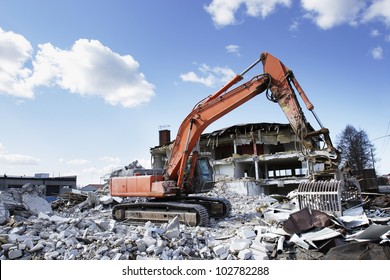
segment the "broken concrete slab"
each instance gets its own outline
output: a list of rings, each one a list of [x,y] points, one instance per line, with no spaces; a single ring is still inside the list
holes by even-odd
[[[9,222],[10,216],[10,214],[3,201],[0,201],[0,225],[5,224],[8,220]]]
[[[228,251],[228,247],[225,245],[221,245],[223,244],[219,245],[218,245],[213,248],[214,253],[218,256],[220,256],[226,254]]]
[[[113,203],[114,200],[113,199],[111,195],[103,195],[105,196],[101,196],[99,199],[100,203],[104,205],[107,205]]]
[[[19,258],[23,255],[22,250],[18,249],[14,249],[16,250],[10,250],[8,253],[8,257],[11,261],[12,260]]]
[[[238,258],[242,260],[247,260],[251,258],[252,256],[252,251],[248,249],[245,249],[241,251],[238,254]]]
[[[241,238],[246,239],[255,239],[257,235],[255,231],[251,229],[242,229],[238,234]]]
[[[9,189],[0,193],[0,225],[4,224],[10,221],[10,211],[19,213],[24,216],[28,217],[32,215],[37,215],[42,212],[52,213],[52,209],[50,204],[43,198],[43,190],[42,186],[35,186],[31,184],[26,184],[19,189]]]
[[[38,197],[36,193],[24,193],[22,196],[22,202],[25,206],[28,211],[33,215],[37,215],[41,212],[50,213],[52,213],[52,209],[50,204],[42,197]]]
[[[237,252],[241,251],[245,249],[249,249],[250,245],[251,245],[251,241],[246,239],[242,239],[236,238],[231,240],[229,249],[233,252]]]

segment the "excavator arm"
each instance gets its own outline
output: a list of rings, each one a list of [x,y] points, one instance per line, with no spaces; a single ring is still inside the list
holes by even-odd
[[[335,167],[338,163],[338,155],[336,150],[333,146],[330,138],[328,129],[324,128],[320,122],[321,129],[317,131],[313,131],[308,124],[300,106],[292,85],[297,89],[305,104],[308,110],[312,112],[318,121],[320,121],[314,112],[314,107],[309,100],[291,71],[279,60],[267,52],[263,52],[257,61],[240,74],[235,76],[231,81],[214,94],[199,102],[184,120],[179,128],[173,147],[171,155],[166,168],[166,179],[176,181],[179,188],[182,188],[188,159],[196,144],[205,128],[213,122],[259,94],[267,90],[271,90],[271,95],[267,95],[270,100],[278,103],[288,119],[292,128],[302,144],[305,155],[313,161],[319,160],[326,164],[328,168]],[[228,89],[243,79],[243,75],[256,66],[261,61],[263,65],[263,74],[257,76],[230,91]],[[318,137],[323,137],[326,144],[326,149],[321,149],[318,145]],[[198,157],[193,156],[191,166],[194,166],[194,162]]]

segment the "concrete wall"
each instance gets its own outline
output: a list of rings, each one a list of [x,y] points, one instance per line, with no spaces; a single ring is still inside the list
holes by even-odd
[[[241,180],[239,181],[227,182],[225,183],[228,189],[235,192],[240,194],[251,195],[260,195],[265,193],[264,187],[259,184],[259,183],[255,181],[245,180]]]
[[[232,163],[227,163],[225,164],[218,164],[214,165],[213,170],[214,168],[214,176],[215,180],[217,180],[221,178],[227,178],[225,177],[234,178],[234,171],[235,173],[234,167]]]

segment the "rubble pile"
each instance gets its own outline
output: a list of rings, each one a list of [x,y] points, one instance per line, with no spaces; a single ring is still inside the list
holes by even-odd
[[[390,235],[390,215],[387,209],[371,205],[369,209],[356,208],[342,217],[335,217],[319,211],[297,208],[294,193],[282,198],[262,195],[250,196],[235,193],[225,189],[223,183],[219,183],[208,195],[228,198],[232,204],[232,214],[223,220],[211,220],[209,227],[192,227],[179,223],[177,217],[162,225],[149,222],[138,225],[122,223],[112,219],[111,214],[112,205],[117,203],[105,190],[95,193],[66,195],[60,202],[47,203],[42,198],[38,188],[29,186],[1,194],[1,209],[9,211],[0,217],[3,218],[0,228],[0,259],[69,260],[85,259],[92,260],[131,260],[154,259],[166,260],[205,259],[241,260],[288,259],[344,259],[346,251],[357,253],[348,258],[383,259],[390,259],[389,239]],[[374,205],[384,205],[388,198],[383,197]]]

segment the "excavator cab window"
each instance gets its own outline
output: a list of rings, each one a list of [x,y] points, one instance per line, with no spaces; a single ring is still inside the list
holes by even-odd
[[[212,169],[210,164],[207,158],[200,158],[202,159],[198,159],[197,163],[198,167],[197,171],[199,172],[198,176],[202,178],[203,181],[212,181],[213,179]]]
[[[193,193],[201,193],[210,191],[213,187],[214,186],[213,175],[213,170],[211,166],[208,158],[198,158],[197,161],[194,174],[194,177],[192,181],[192,185],[191,183],[189,191]]]

